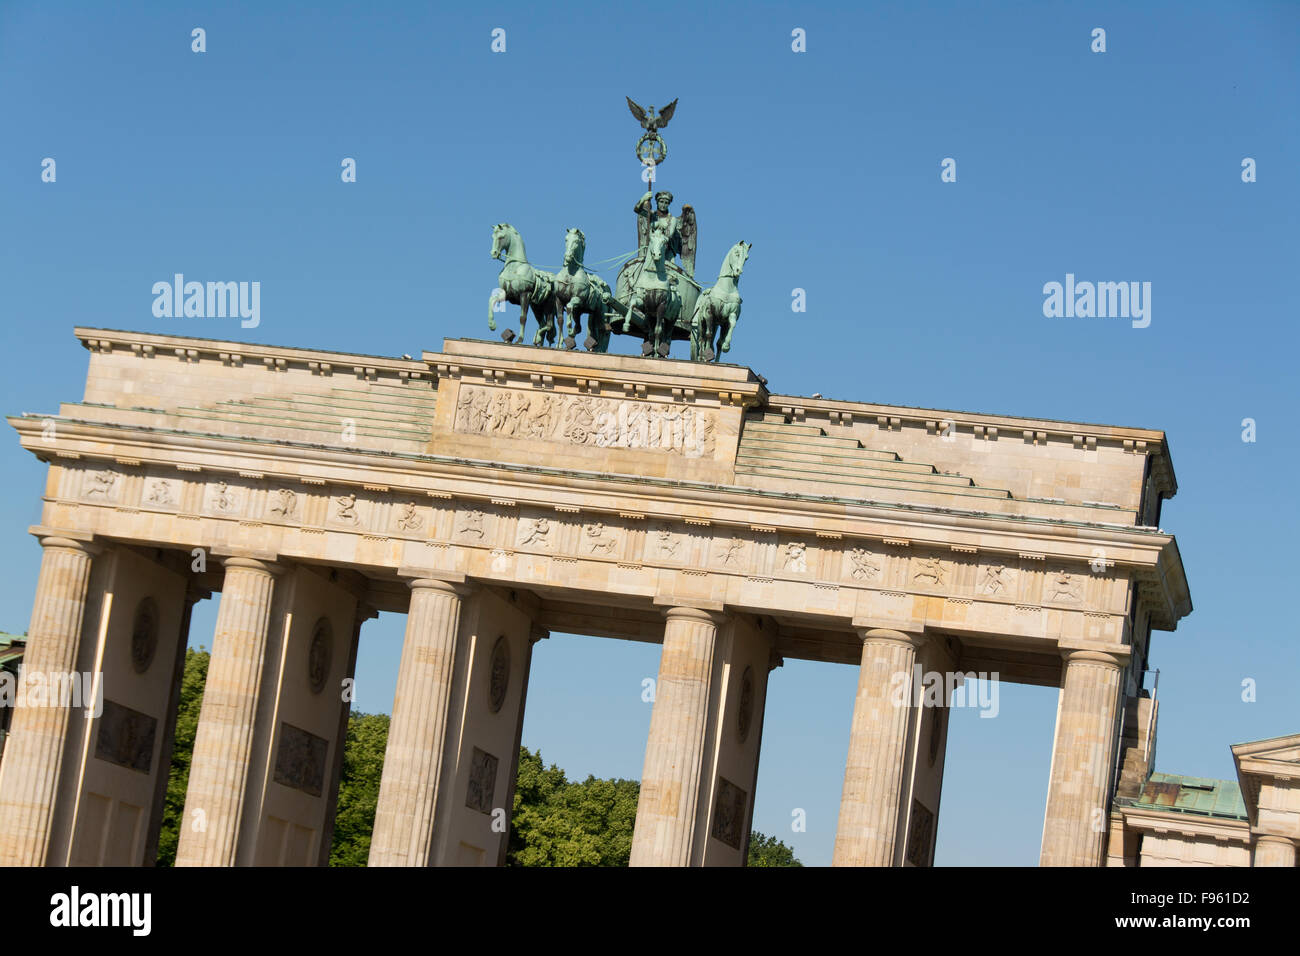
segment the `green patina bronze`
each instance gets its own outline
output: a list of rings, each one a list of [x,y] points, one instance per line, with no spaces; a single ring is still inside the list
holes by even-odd
[[[492,256],[506,261],[489,304],[489,329],[495,330],[495,307],[502,300],[521,306],[519,335],[509,328],[501,334],[506,342],[523,339],[530,307],[539,325],[531,343],[575,349],[585,316],[588,331],[583,344],[589,351],[606,352],[613,333],[640,338],[644,356],[669,357],[672,340],[689,341],[692,361],[718,361],[730,348],[742,305],[737,286],[752,244],[736,242],[724,259],[715,285],[704,290],[694,278],[699,226],[692,205],[682,204],[680,215],[672,215],[673,193],[649,190],[636,203],[637,251],[622,264],[613,287],[585,267],[586,237],[580,228],[566,230],[562,265],[555,275],[530,265],[519,232],[504,222],[493,227]],[[666,159],[668,149],[659,134],[675,113],[677,99],[656,113],[654,106],[643,108],[627,98],[629,109],[645,131],[635,149],[639,162],[650,169],[649,182]]]

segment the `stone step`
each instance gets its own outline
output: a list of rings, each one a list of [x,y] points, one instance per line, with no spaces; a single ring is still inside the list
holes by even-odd
[[[910,486],[906,483],[878,481],[855,481],[834,476],[812,481],[807,477],[794,475],[780,476],[769,470],[755,471],[745,466],[736,469],[738,484],[760,487],[776,485],[780,489],[802,494],[853,500],[922,505],[981,513],[1023,512],[1024,503],[1011,498],[990,496],[985,489],[924,486]]]
[[[329,415],[337,413],[352,418],[365,418],[378,421],[390,421],[400,424],[426,427],[432,423],[432,414],[422,415],[413,410],[407,409],[386,414],[371,403],[359,404],[337,400],[319,401],[320,396],[311,396],[287,398],[268,397],[251,400],[248,404],[263,408],[287,411],[301,411],[305,413]]]
[[[432,425],[427,421],[399,421],[390,416],[371,414],[361,414],[349,409],[338,411],[327,409],[300,409],[267,403],[263,405],[263,400],[236,400],[205,407],[212,411],[227,412],[263,417],[279,421],[301,421],[341,427],[345,418],[356,424],[364,421],[370,428],[402,430],[426,434]]]
[[[742,436],[769,440],[814,443],[828,447],[861,448],[861,443],[857,438],[849,437],[827,436],[821,429],[811,426],[774,426],[759,422],[747,422],[742,432]]]
[[[863,459],[869,458],[881,462],[903,462],[896,451],[889,451],[882,449],[866,449],[860,445],[855,447],[821,444],[815,441],[784,441],[779,438],[770,438],[753,434],[741,434],[740,444],[762,449],[787,450],[797,453],[816,455],[833,455],[844,458]],[[926,468],[934,467],[922,462],[910,462]]]
[[[437,390],[407,386],[393,386],[374,384],[364,388],[345,388],[336,386],[331,388],[327,394],[335,396],[393,404],[401,404],[410,403],[435,406],[437,398]]]
[[[302,416],[286,418],[282,415],[272,415],[249,408],[232,408],[218,409],[181,406],[172,413],[179,418],[220,422],[302,431],[334,438],[324,444],[341,444],[337,441],[343,430],[342,418],[326,419],[313,419]],[[418,430],[394,428],[386,424],[363,420],[355,424],[355,434],[373,437],[412,441],[421,443],[428,440],[428,429]]]
[[[910,489],[936,494],[950,494],[973,497],[1006,499],[1011,497],[1007,490],[984,488],[972,485],[953,485],[931,480],[875,477],[864,477],[855,481],[846,476],[835,474],[829,476],[825,470],[809,469],[793,469],[771,466],[736,465],[736,473],[804,481],[816,479],[818,483],[828,483],[858,487],[892,487],[902,489]]]
[[[768,455],[751,455],[742,447],[737,456],[737,463],[750,466],[789,469],[846,476],[878,477],[910,481],[916,481],[955,486],[971,486],[975,483],[968,477],[960,475],[942,475],[927,465],[924,471],[893,468],[873,462],[861,463],[849,463],[812,461],[786,458],[776,459]]]
[[[780,421],[771,421],[764,419],[745,418],[743,424],[743,432],[752,429],[763,431],[779,431],[785,434],[807,436],[818,436],[825,437],[826,433],[820,426]]]

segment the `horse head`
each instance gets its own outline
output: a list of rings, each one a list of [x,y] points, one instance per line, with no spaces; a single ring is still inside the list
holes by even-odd
[[[582,266],[585,255],[585,236],[579,228],[571,228],[566,231],[565,238],[565,247],[563,263],[566,267],[573,266]]]
[[[733,245],[726,258],[719,277],[728,276],[732,278],[739,278],[746,264],[752,244],[741,241]]]
[[[517,253],[516,259],[526,260],[521,237],[517,230],[508,223],[499,223],[493,226],[493,240],[491,256],[498,259],[504,258],[507,262],[512,260],[512,253]]]
[[[652,229],[649,237],[647,249],[647,262],[652,263],[657,271],[661,270],[664,260],[668,242],[668,236],[662,229]]]

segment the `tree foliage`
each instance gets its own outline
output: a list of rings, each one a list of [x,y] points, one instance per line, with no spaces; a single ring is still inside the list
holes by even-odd
[[[751,831],[746,865],[750,867],[802,867],[803,865],[794,855],[793,849],[773,836],[768,836],[758,831]]]
[[[546,768],[540,754],[521,746],[506,865],[517,866],[626,866],[629,861],[639,788],[638,782],[624,779],[601,779],[590,776],[583,782],[570,782],[556,765]]]
[[[333,839],[329,860],[330,866],[363,866],[367,863],[378,796],[390,719],[388,715],[353,712],[349,717],[338,796]]]
[[[175,729],[174,742],[163,810],[157,857],[157,866],[172,866],[175,859],[184,812],[184,805],[191,761],[201,708],[210,655],[206,648],[186,649]]]

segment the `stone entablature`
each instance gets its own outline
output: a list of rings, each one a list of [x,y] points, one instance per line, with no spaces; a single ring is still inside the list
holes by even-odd
[[[550,490],[472,467],[400,476],[372,469],[369,478],[353,467],[346,482],[322,467],[311,477],[285,469],[287,461],[239,460],[234,451],[209,450],[205,461],[179,470],[120,455],[111,464],[55,458],[43,525],[154,545],[246,547],[304,561],[340,563],[396,574],[400,568],[423,568],[520,585],[614,592],[630,597],[749,607],[821,620],[821,626],[846,628],[855,621],[953,631],[994,631],[1013,637],[1125,642],[1131,580],[1175,557],[1169,536],[1134,530],[1075,540],[1048,552],[1038,537],[968,518],[964,527],[911,528],[908,538],[892,534],[888,520],[827,515],[772,504],[760,514],[741,493],[714,493],[688,507],[697,517],[682,517],[680,490],[675,504],[622,490]],[[39,420],[27,420],[25,442],[41,453]],[[1092,558],[1094,542],[1105,542],[1109,561]],[[62,430],[64,443],[80,438],[71,427]]]

